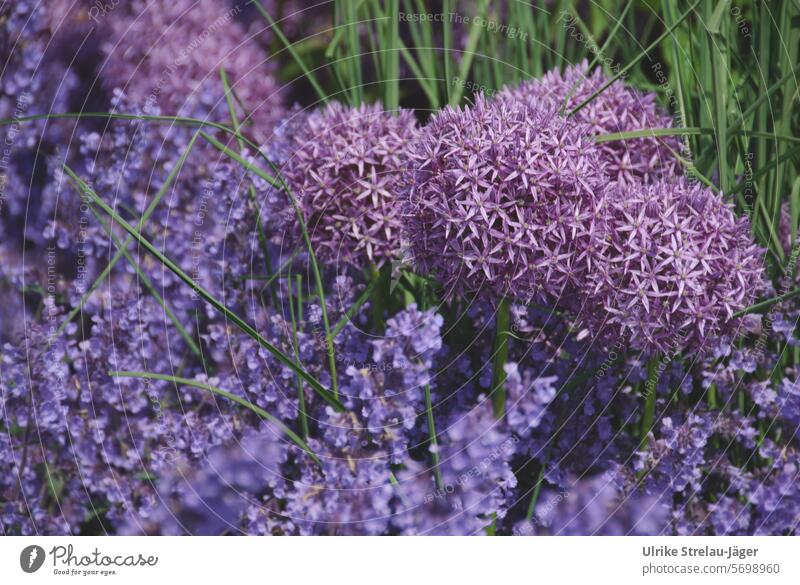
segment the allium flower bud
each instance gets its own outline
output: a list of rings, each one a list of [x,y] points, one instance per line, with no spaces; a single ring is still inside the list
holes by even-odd
[[[448,296],[465,291],[479,291],[494,296],[508,295],[520,299],[558,297],[578,284],[590,265],[598,205],[607,179],[597,151],[582,127],[547,108],[537,109],[513,101],[489,100],[480,95],[473,106],[460,109],[447,108],[435,115],[425,130],[412,155],[416,171],[408,191],[408,237],[416,263],[423,272],[431,273],[441,280]]]
[[[706,341],[715,339],[730,326],[733,314],[751,304],[762,287],[762,251],[751,239],[747,218],[737,218],[732,208],[706,187],[679,179],[671,182],[661,181],[654,184],[618,188],[607,197],[605,248],[595,270],[588,276],[590,305],[597,308],[587,319],[596,333],[603,327],[621,336],[628,336],[635,347],[671,353],[688,347],[711,349]]]
[[[406,153],[417,132],[415,119],[411,111],[401,111],[398,115],[383,111],[376,105],[363,105],[357,108],[350,108],[334,103],[314,113],[294,133],[290,155],[282,171],[301,208],[315,252],[322,261],[341,261],[362,268],[364,258],[378,265],[399,254],[401,247],[401,215],[397,197],[402,176],[408,165]]]
[[[642,130],[673,127],[672,118],[657,105],[655,94],[642,92],[628,87],[621,81],[616,81],[574,115],[577,121],[587,124],[593,135],[609,134]],[[619,182],[627,184],[638,179],[645,182],[681,174],[682,168],[674,153],[680,153],[682,148],[680,140],[675,136],[639,138],[601,143],[599,147],[609,175]],[[500,98],[519,100],[537,107],[547,104],[558,111],[563,108],[568,112],[581,104],[609,80],[599,68],[589,73],[587,61],[568,67],[563,73],[556,69],[549,72],[541,78],[528,81],[517,87],[506,89],[500,94]]]

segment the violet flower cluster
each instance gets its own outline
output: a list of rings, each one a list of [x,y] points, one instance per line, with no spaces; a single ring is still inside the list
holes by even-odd
[[[735,316],[762,295],[776,296],[761,264],[763,252],[724,194],[682,176],[677,139],[653,136],[597,143],[597,135],[672,127],[654,97],[618,81],[568,117],[608,80],[585,63],[477,99],[470,106],[442,109],[422,125],[414,111],[333,104],[308,112],[289,108],[275,65],[262,52],[275,38],[248,19],[253,7],[207,1],[119,4],[102,27],[87,28],[78,4],[57,1],[47,14],[27,0],[0,7],[4,72],[0,80],[0,118],[69,110],[75,103],[136,115],[180,114],[228,124],[230,115],[219,68],[223,64],[233,91],[232,108],[259,149],[206,128],[241,160],[223,154],[188,128],[130,120],[52,120],[2,127],[2,140],[13,144],[0,191],[0,519],[3,534],[520,535],[797,534],[800,530],[800,370],[774,367],[796,345],[800,303],[791,298],[764,315]],[[87,204],[60,169],[66,162],[129,222],[149,241],[259,334],[259,342],[201,299],[142,247],[132,244],[109,266],[128,234]],[[510,303],[505,416],[495,417],[491,404],[496,304],[503,297]],[[282,189],[244,169],[240,161],[265,168],[264,156],[276,163],[299,208]],[[279,351],[327,388],[336,387],[339,411],[274,354]],[[295,212],[299,211],[320,264],[321,298]],[[788,258],[792,250],[791,212],[785,209],[777,233]],[[657,420],[644,425],[643,389],[650,391]],[[292,39],[310,23],[288,18],[283,29]],[[654,354],[662,358],[656,381],[647,363]],[[777,287],[793,286],[796,273],[777,278]],[[301,4],[287,1],[282,10],[290,16]],[[79,36],[92,50],[77,50]]]
[[[319,111],[310,114],[304,122],[299,124],[288,139],[290,156],[282,170],[289,187],[298,200],[312,244],[321,260],[359,266],[367,262],[379,266],[400,256],[402,223],[398,198],[404,174],[409,170],[407,153],[416,135],[416,121],[412,112],[404,111],[395,114],[382,111],[378,105],[350,108],[334,103]],[[290,237],[298,228],[287,228]],[[290,217],[291,224],[296,224],[296,218]]]

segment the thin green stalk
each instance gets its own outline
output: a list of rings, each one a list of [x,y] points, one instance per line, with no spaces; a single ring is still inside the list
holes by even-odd
[[[299,346],[297,333],[299,320],[302,320],[302,275],[296,275],[297,281],[297,317],[296,317],[292,298],[293,296],[291,278],[287,279],[289,309],[292,326],[292,345],[294,354],[298,367],[302,367],[299,352]],[[297,384],[299,411],[299,415],[301,434],[303,438],[307,438],[309,433],[303,385],[303,381],[298,374],[297,379]]]
[[[239,155],[205,132],[201,131],[201,136],[211,144],[247,169],[268,182],[273,186],[283,191],[289,199],[293,207],[309,257],[314,278],[316,291],[319,297],[326,344],[333,396],[338,398],[338,380],[335,361],[335,350],[329,322],[327,306],[319,265],[314,252],[303,215],[296,198],[288,185],[284,180],[279,170],[268,158],[264,157],[275,175],[271,176]]]
[[[98,221],[105,232],[112,240],[116,248],[121,251],[124,257],[133,268],[137,276],[154,299],[159,305],[178,331],[180,336],[184,339],[190,351],[202,359],[202,352],[194,340],[174,313],[169,307],[152,282],[136,261],[130,254],[119,239],[114,233],[111,227],[108,223],[97,211],[94,205],[88,205],[91,212]]]
[[[648,375],[644,388],[645,405],[641,424],[640,437],[640,449],[644,448],[647,443],[649,434],[652,428],[654,419],[657,393],[657,386],[660,375],[660,355],[656,354],[649,360],[647,365]]]
[[[337,9],[344,23],[336,25],[345,27],[344,37],[347,56],[344,60],[347,67],[347,80],[349,88],[351,105],[355,107],[363,102],[363,80],[361,68],[361,55],[359,37],[359,22],[356,3],[351,0],[335,0]]]
[[[261,15],[265,18],[270,25],[272,31],[285,47],[289,53],[299,66],[317,94],[323,103],[327,103],[329,99],[327,95],[317,80],[312,71],[310,71],[303,60],[294,48],[294,44],[289,42],[279,27],[259,0],[255,0],[252,2]]]
[[[430,386],[426,384],[424,388],[426,408],[427,423],[431,457],[434,470],[435,484],[439,490],[444,486],[440,466],[440,457],[438,447],[438,442],[434,416],[433,413]]]
[[[720,187],[723,193],[728,193],[731,182],[731,169],[728,163],[728,152],[727,125],[728,73],[729,67],[727,50],[725,46],[725,34],[727,30],[727,19],[722,17],[727,15],[727,8],[730,0],[721,0],[717,5],[707,26],[708,30],[706,37],[710,58],[712,85],[712,108],[714,135],[717,148],[717,165]]]
[[[319,458],[305,441],[277,418],[256,405],[245,399],[215,386],[191,379],[148,372],[132,371],[109,371],[108,374],[113,377],[139,378],[164,381],[205,390],[224,397],[248,409],[278,427],[288,438],[309,455],[318,466],[322,464]]]
[[[493,358],[492,397],[494,414],[500,420],[505,414],[506,391],[505,387],[506,377],[505,366],[508,359],[509,345],[510,303],[506,297],[499,301],[496,312],[496,330],[493,351]]]
[[[370,268],[370,272],[371,280],[376,282],[376,286],[372,288],[372,302],[371,306],[372,312],[372,325],[376,333],[381,334],[385,328],[385,301],[388,296],[388,287],[389,283],[384,274],[389,267],[385,266],[381,271],[373,264]]]
[[[388,33],[386,37],[386,46],[380,47],[385,60],[384,65],[384,107],[392,112],[399,107],[399,60],[400,56],[399,47],[399,0],[388,0],[389,7],[388,12],[389,17],[388,24]]]
[[[223,304],[190,277],[178,266],[161,252],[100,198],[94,192],[71,168],[65,164],[62,169],[79,184],[85,198],[99,207],[127,232],[132,236],[150,253],[208,303],[261,345],[265,349],[274,355],[281,363],[300,375],[324,400],[340,411],[344,411],[344,407],[335,396],[306,371],[296,365],[294,361],[265,339],[250,325]]]
[[[526,520],[529,521],[533,518],[543,482],[548,458],[546,456],[545,459],[542,463],[534,488],[531,499],[528,506],[526,514]]]
[[[261,214],[261,208],[254,185],[250,184],[248,187],[248,192],[251,203],[255,209],[256,213],[255,221],[259,246],[261,250],[264,261],[266,271],[268,275],[272,274],[272,267],[267,239],[263,228]],[[234,99],[235,94],[231,88],[225,69],[221,65],[220,70],[220,78],[222,83],[226,101],[232,126],[236,133],[240,133],[240,123],[236,111],[234,103]],[[274,287],[270,281],[269,288],[274,308],[278,306],[278,301],[277,294]],[[245,144],[241,138],[236,138],[240,150],[244,150]]]
[[[399,49],[401,54],[405,60],[415,78],[428,98],[431,110],[436,110],[439,108],[438,85],[435,74],[424,74],[406,46],[399,40]]]
[[[640,62],[651,50],[657,46],[675,30],[695,9],[700,4],[701,0],[696,0],[686,12],[685,12],[652,43],[614,76],[589,96],[569,113],[573,115],[586,106],[632,68]]]
[[[334,327],[332,331],[332,337],[335,338],[352,319],[359,309],[373,296],[373,292],[376,288],[381,283],[381,279],[373,279],[369,283],[362,293],[340,319]],[[387,274],[381,273],[380,278],[385,278]]]
[[[737,318],[752,313],[759,313],[764,311],[774,305],[798,296],[800,296],[800,287],[781,295],[759,302],[733,314],[733,318]]]
[[[466,47],[462,55],[459,71],[459,83],[453,84],[454,80],[447,76],[447,81],[448,85],[454,85],[453,91],[450,95],[449,104],[454,107],[460,103],[470,71],[475,55],[478,42],[483,32],[483,28],[479,26],[472,26],[468,38]],[[478,10],[478,14],[485,19],[489,4],[489,0],[482,0]]]
[[[588,70],[591,71],[598,61],[600,59],[605,55],[605,52],[613,38],[615,38],[616,34],[621,26],[623,20],[633,4],[633,0],[628,0],[628,1],[619,16],[609,15],[615,22],[614,25],[603,43],[598,49],[594,57],[589,65]],[[608,60],[604,59],[604,63]]]
[[[687,95],[685,83],[690,77],[686,64],[686,60],[680,49],[680,45],[677,35],[672,35],[669,41],[671,51],[672,67],[670,72],[674,78],[673,84],[679,113],[682,126],[688,126],[695,121],[691,108],[691,101]],[[672,26],[677,19],[677,4],[672,0],[662,0],[661,4],[665,25]],[[684,145],[691,160],[692,157],[691,142],[686,138]]]
[[[451,70],[452,56],[452,29],[450,19],[450,15],[452,12],[451,0],[443,0],[443,6],[444,22],[442,23],[443,29],[443,51],[444,73],[444,93],[446,102],[452,105],[451,93],[450,89],[452,85],[453,81]]]

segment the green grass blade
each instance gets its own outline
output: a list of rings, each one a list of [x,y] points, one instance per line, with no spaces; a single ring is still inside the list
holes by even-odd
[[[400,56],[399,47],[399,0],[388,0],[388,33],[385,38],[386,44],[380,48],[385,59],[384,70],[384,107],[392,112],[399,107],[399,60]]]
[[[264,260],[265,268],[268,276],[272,274],[272,267],[267,239],[263,227],[261,217],[261,206],[258,202],[257,194],[254,186],[251,183],[248,187],[248,192],[251,203],[255,208],[256,212],[256,216],[255,221],[258,241]],[[235,95],[231,87],[224,67],[220,67],[220,78],[222,83],[231,123],[235,132],[240,134],[240,123],[235,109],[234,98]],[[278,301],[277,294],[274,287],[271,283],[268,286],[274,307],[278,307]],[[244,150],[245,144],[241,138],[236,138],[240,150]]]
[[[373,292],[380,284],[386,280],[387,276],[387,272],[381,272],[380,276],[371,280],[357,300],[353,303],[339,320],[332,330],[332,336],[335,338],[352,319],[357,312],[371,297]]]
[[[327,103],[329,99],[327,95],[311,70],[307,66],[295,49],[294,44],[289,42],[280,28],[259,0],[253,0],[252,3],[258,11],[267,21],[270,25],[270,29],[278,38],[295,61],[299,66],[322,102]]]
[[[443,488],[443,481],[440,466],[440,455],[438,451],[438,440],[432,406],[430,386],[426,384],[424,388],[426,408],[426,414],[431,456],[434,470],[435,484],[438,489]]]
[[[450,94],[449,105],[454,107],[460,103],[466,84],[474,59],[478,43],[483,32],[483,28],[479,26],[473,26],[470,31],[465,49],[462,55],[459,71],[459,77],[460,83],[455,84],[454,91]],[[485,22],[489,3],[489,0],[482,0],[479,6],[479,14]],[[448,85],[453,84],[453,80],[447,76],[447,81]]]
[[[700,4],[701,0],[696,0],[687,11],[686,11],[652,43],[616,74],[571,111],[569,115],[574,115],[601,94],[611,85],[639,63],[651,50],[657,46],[675,30],[689,15],[693,13],[696,7]]]
[[[275,176],[270,175],[245,159],[205,132],[201,131],[201,136],[211,144],[240,164],[286,194],[292,204],[306,247],[315,281],[315,288],[320,300],[320,306],[326,339],[329,367],[334,398],[338,396],[338,382],[335,361],[335,350],[329,322],[328,314],[321,274],[302,212],[294,195],[284,180],[278,168],[268,159],[262,156],[270,166]]]
[[[71,321],[79,314],[90,297],[108,275],[123,255],[123,250],[127,250],[128,246],[133,242],[133,238],[129,235],[125,241],[93,283],[81,297],[77,305],[70,312],[54,334],[53,339],[58,338]],[[135,227],[140,232],[170,187],[185,163],[199,136],[199,132],[195,132],[184,151],[151,202]]]
[[[124,257],[134,269],[138,277],[142,282],[147,290],[156,301],[179,332],[180,336],[184,339],[191,352],[202,359],[202,352],[194,340],[174,313],[169,307],[152,282],[136,261],[130,254],[124,245],[114,233],[111,227],[108,223],[97,211],[94,205],[89,205],[90,210],[101,225],[106,233],[112,240],[116,248],[121,251]]]
[[[298,317],[296,317],[293,301],[293,294],[290,274],[290,276],[287,280],[288,294],[288,300],[292,329],[292,345],[295,359],[297,363],[298,367],[302,367],[299,352],[298,333]],[[309,432],[305,402],[305,398],[302,379],[297,375],[297,385],[300,423],[301,433],[304,438],[308,437]],[[299,319],[302,319],[302,276],[297,274],[297,299]]]

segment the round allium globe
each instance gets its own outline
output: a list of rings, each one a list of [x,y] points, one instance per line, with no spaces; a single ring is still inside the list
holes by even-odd
[[[324,109],[314,112],[292,135],[289,158],[282,169],[283,176],[299,203],[315,252],[322,261],[338,261],[360,267],[364,258],[378,266],[399,255],[401,248],[401,213],[398,197],[402,176],[408,167],[407,151],[417,133],[416,121],[412,112],[403,110],[398,113],[385,112],[377,105],[362,105],[354,109],[333,102]]]
[[[434,275],[442,282],[447,296],[476,291],[491,298],[507,296],[522,300],[558,298],[580,284],[585,273],[592,267],[595,220],[607,179],[598,152],[582,126],[546,108],[527,107],[515,101],[490,100],[480,95],[473,106],[460,109],[447,108],[436,114],[424,130],[411,155],[416,169],[408,187],[407,236],[415,262],[421,271]]]
[[[108,18],[103,20],[101,49],[107,59],[100,72],[105,84],[112,88],[121,88],[138,107],[157,108],[163,113],[200,117],[229,121],[229,116],[224,87],[220,78],[220,67],[225,68],[232,89],[242,107],[238,113],[254,126],[249,130],[259,140],[265,141],[270,137],[274,126],[284,117],[285,111],[279,86],[271,74],[275,71],[274,62],[265,57],[263,50],[236,18],[243,8],[214,0],[172,0],[155,4],[146,0],[133,0],[120,4]]]
[[[736,216],[732,207],[708,188],[680,177],[670,181],[659,181],[650,185],[619,186],[611,191],[606,199],[604,248],[592,273],[587,277],[590,312],[587,321],[594,333],[611,332],[615,336],[628,337],[633,346],[643,350],[670,353],[687,348],[698,350],[709,349],[710,342],[734,325],[733,315],[753,302],[762,285],[762,251],[752,240],[747,218]]]
[[[657,105],[655,94],[643,92],[628,87],[620,80],[612,84],[574,115],[577,120],[588,125],[592,135],[598,135],[672,127],[673,119]],[[682,167],[675,155],[682,151],[680,139],[674,137],[651,137],[605,142],[598,145],[610,177],[626,185],[634,181],[647,182],[682,174]],[[577,107],[609,81],[599,68],[590,72],[586,60],[579,64],[567,67],[563,73],[557,69],[549,71],[541,79],[534,79],[504,90],[499,94],[498,98],[518,100],[541,108],[545,104],[559,111],[563,108],[567,112]]]

